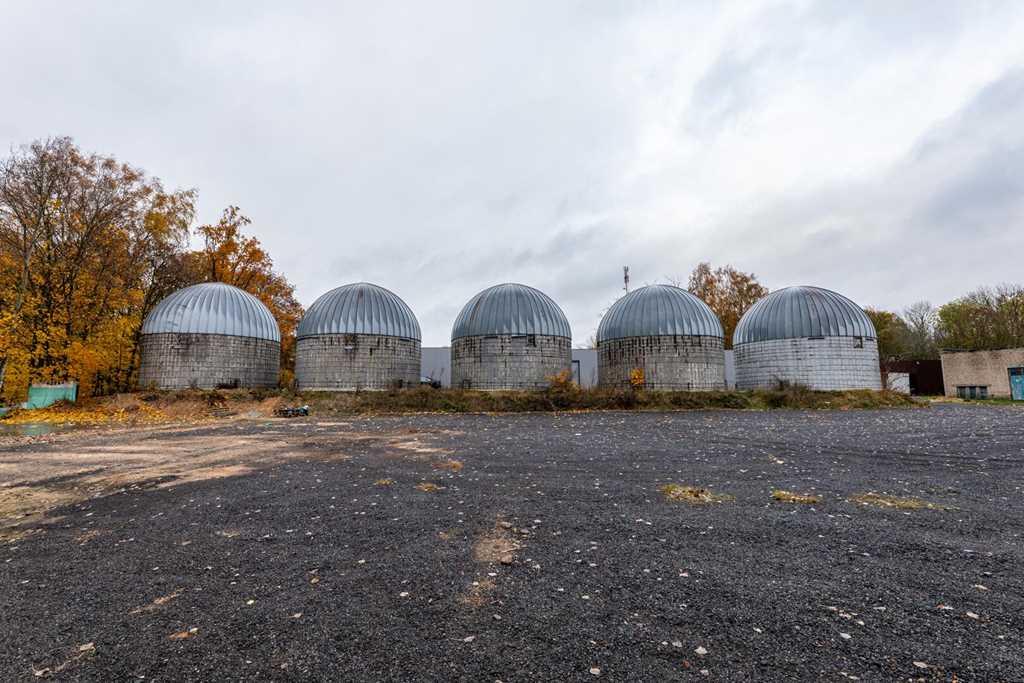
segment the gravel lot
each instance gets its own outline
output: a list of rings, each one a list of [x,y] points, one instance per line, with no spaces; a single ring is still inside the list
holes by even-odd
[[[28,517],[0,546],[0,680],[383,680],[489,681],[562,680],[851,680],[1024,681],[1024,411],[1010,407],[940,405],[916,410],[813,412],[609,413],[495,416],[414,416],[346,421],[230,421],[208,426],[65,435],[39,441],[0,442],[0,500]],[[668,482],[706,487],[732,499],[705,505],[668,502],[657,489]],[[866,491],[913,497],[935,506],[911,510],[877,508],[847,501]],[[819,504],[779,503],[770,498],[776,488],[822,496]],[[39,501],[62,505],[42,515]]]

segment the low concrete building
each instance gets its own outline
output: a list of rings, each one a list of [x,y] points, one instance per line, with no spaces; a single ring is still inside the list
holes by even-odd
[[[706,304],[688,291],[669,285],[653,285],[640,288],[628,293],[613,304],[602,319],[597,334],[599,384],[603,386],[625,388],[636,386],[657,390],[679,390],[698,391],[726,389],[724,342],[724,332],[718,319]]]
[[[994,397],[1024,400],[1024,348],[981,351],[944,351],[941,355],[943,379],[946,395],[951,397],[972,398],[983,398]]]
[[[444,388],[451,387],[451,347],[422,347],[422,366],[421,373],[424,378],[436,381]],[[598,382],[597,361],[597,350],[573,348],[571,352],[571,367],[573,379],[583,388],[590,388],[596,386]]]
[[[549,385],[552,376],[571,369],[571,331],[567,318],[555,302],[539,290],[521,284],[507,283],[489,288],[477,294],[464,307],[453,325],[451,355],[451,379],[453,387],[489,390],[510,390],[543,388]]]
[[[416,317],[402,299],[388,290],[373,284],[363,282],[346,285],[327,292],[315,301],[304,316],[297,330],[295,376],[297,389],[301,391],[335,391],[380,390],[418,386],[420,379],[421,355],[421,330]]]
[[[815,390],[882,389],[876,330],[869,318],[857,304],[837,293],[817,287],[801,286],[776,290],[760,300],[746,312],[737,325],[733,338],[737,389],[771,389],[783,383],[803,385]]]
[[[202,283],[175,292],[160,302],[147,317],[141,329],[141,359],[138,384],[143,388],[175,389],[192,388],[265,388],[278,386],[281,347],[279,327],[269,309],[253,295],[225,283]]]

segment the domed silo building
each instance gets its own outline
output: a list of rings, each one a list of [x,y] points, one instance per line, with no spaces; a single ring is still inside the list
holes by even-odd
[[[166,389],[201,388],[262,388],[278,386],[281,348],[279,327],[269,309],[253,295],[225,283],[202,283],[176,291],[158,303],[145,320],[141,329],[141,355],[139,386]]]
[[[421,331],[418,321],[407,304],[391,291],[373,284],[362,282],[342,286],[328,292],[317,299],[303,317],[297,329],[295,375],[297,388],[301,391],[334,391],[379,390],[418,386],[420,378],[421,354]]]
[[[782,382],[803,385],[816,390],[881,389],[877,335],[872,322],[856,303],[833,291],[809,286],[796,286],[775,291],[758,301],[746,312],[737,325],[733,338],[737,389],[775,388]]]
[[[477,294],[464,306],[453,326],[451,352],[451,381],[453,387],[489,390],[518,390],[543,388],[549,385],[551,376],[571,369],[571,330],[567,318],[555,302],[539,290],[520,284],[507,283],[494,286]]]
[[[612,305],[602,319],[597,332],[598,371],[599,385],[609,387],[629,387],[639,382],[647,389],[704,391],[726,389],[725,368],[724,333],[718,318],[703,301],[686,290],[668,285],[653,285],[637,289],[625,295]]]

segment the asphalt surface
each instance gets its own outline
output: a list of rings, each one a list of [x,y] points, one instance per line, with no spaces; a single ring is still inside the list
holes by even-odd
[[[0,548],[0,680],[403,680],[462,681],[589,680],[858,680],[1022,681],[1024,672],[1024,411],[1015,408],[950,405],[911,410],[824,412],[603,413],[552,415],[397,417],[318,425],[317,420],[227,423],[202,429],[211,436],[267,434],[292,441],[299,450],[250,474],[152,489],[138,488],[63,508],[47,530]],[[734,500],[703,506],[667,502],[657,490],[665,482],[705,486]],[[860,506],[846,499],[870,491],[920,498],[948,509],[896,510]],[[510,565],[480,557],[480,544],[496,538],[517,545]],[[781,504],[769,498],[775,487],[823,496],[818,505]],[[405,449],[376,438],[344,439],[351,431],[410,435],[419,446]],[[0,452],[67,447],[39,443],[0,447]],[[448,458],[463,463],[461,471],[437,468]],[[424,481],[443,487],[432,493],[414,488]],[[97,443],[125,437],[80,435]]]

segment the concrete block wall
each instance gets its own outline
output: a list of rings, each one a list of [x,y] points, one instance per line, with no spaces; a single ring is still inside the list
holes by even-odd
[[[941,357],[945,394],[951,397],[957,396],[957,386],[988,386],[988,396],[1009,398],[1011,394],[1009,379],[1009,369],[1013,367],[1024,367],[1024,348],[984,351],[942,352]]]
[[[226,335],[206,334],[162,333],[143,335],[141,339],[141,360],[138,384],[140,388],[179,389],[192,388],[213,389],[219,386],[235,384],[243,388],[263,388],[276,387],[279,381],[280,343],[274,341]]]
[[[548,378],[571,367],[571,340],[567,338],[541,335],[495,335],[491,336],[467,337],[454,340],[451,349],[451,379],[453,387],[492,390],[534,389],[549,386]]]
[[[911,395],[910,378],[910,374],[901,372],[890,372],[885,375],[885,388],[892,391],[908,395]]]
[[[804,385],[816,390],[882,389],[878,354],[877,341],[865,338],[845,337],[828,337],[823,339],[805,338],[775,340],[742,344],[735,348],[736,383],[737,389],[773,389],[781,381]]]
[[[722,390],[726,388],[724,341],[720,338],[704,336],[645,336],[601,341],[598,345],[598,367],[599,385],[609,387],[631,387],[631,372],[638,368],[644,370],[644,387],[655,390],[682,390],[697,391]]]
[[[334,391],[379,390],[419,386],[421,358],[420,342],[412,339],[366,334],[336,334],[305,337],[297,340],[295,375],[297,389],[301,391]]]

